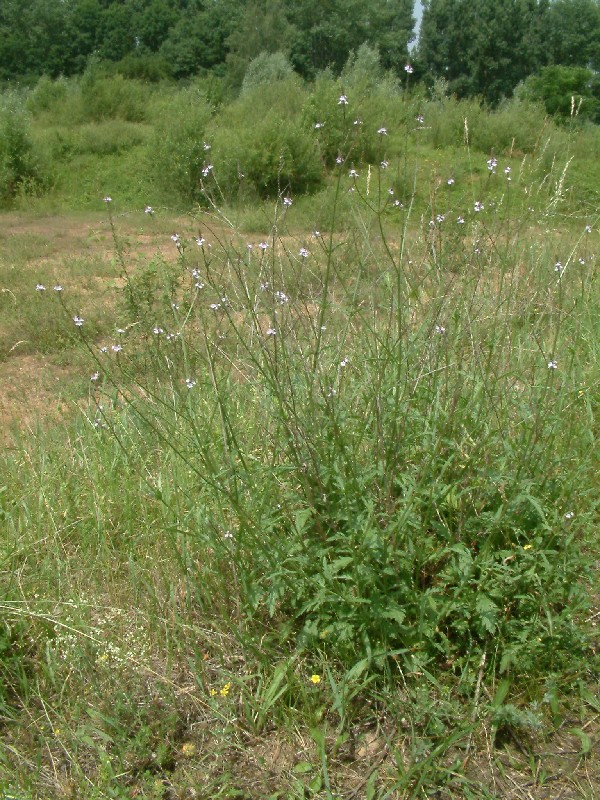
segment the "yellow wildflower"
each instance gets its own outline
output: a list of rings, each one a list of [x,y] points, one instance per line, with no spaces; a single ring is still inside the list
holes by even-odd
[[[196,745],[192,742],[185,742],[182,746],[181,750],[182,754],[185,758],[189,758],[195,755],[196,751]]]
[[[320,683],[321,681],[321,677],[317,674],[313,674],[310,679],[311,682],[316,685]]]

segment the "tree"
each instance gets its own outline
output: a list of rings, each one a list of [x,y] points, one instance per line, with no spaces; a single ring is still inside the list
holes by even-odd
[[[291,59],[297,70],[306,77],[311,78],[319,71],[329,67],[339,75],[351,51],[355,51],[365,42],[380,50],[383,66],[399,69],[406,63],[408,44],[413,35],[414,20],[412,14],[412,0],[337,0],[286,0],[287,17],[295,32],[291,48]]]
[[[286,16],[282,0],[250,0],[243,9],[236,26],[230,35],[226,43],[228,51],[227,62],[230,82],[235,86],[240,86],[250,62],[263,53],[280,53],[289,58],[291,45],[295,31]]]
[[[480,0],[476,4],[470,0],[429,0],[424,9],[418,56],[424,70],[432,78],[443,78],[448,81],[450,91],[460,97],[478,95],[495,105],[504,97],[510,96],[516,85],[544,63],[543,35],[547,5],[546,0]]]
[[[550,61],[555,64],[571,66],[589,67],[595,69],[600,68],[600,6],[597,0],[555,0],[551,4],[549,10],[549,43]]]
[[[579,119],[586,119],[600,124],[600,76],[586,68],[555,65],[544,67],[538,74],[529,77],[522,88],[521,95],[527,99],[543,103],[547,113],[560,117],[569,118],[576,115]]]
[[[191,6],[180,16],[178,22],[170,29],[168,37],[161,46],[160,53],[171,65],[174,77],[181,78],[194,74],[202,70],[208,70],[224,63],[228,52],[227,42],[239,19],[241,12],[241,8],[237,0],[214,0],[201,7],[197,5]]]

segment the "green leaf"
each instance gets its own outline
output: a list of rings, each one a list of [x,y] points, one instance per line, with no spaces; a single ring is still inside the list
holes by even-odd
[[[391,608],[393,609],[388,609],[381,614],[384,618],[393,620],[400,624],[404,622],[406,615],[405,611],[399,608]]]
[[[376,793],[376,782],[378,775],[378,770],[374,770],[370,776],[365,787],[365,794],[366,800],[374,800]]]
[[[340,557],[332,562],[329,566],[328,569],[331,575],[335,575],[340,571],[353,562],[353,557]]]
[[[584,686],[580,684],[580,695],[583,701],[596,711],[600,713],[600,700],[594,695]]]
[[[580,739],[581,745],[581,754],[585,756],[591,752],[591,748],[592,744],[590,736],[584,731],[580,728],[573,728],[568,731],[575,735]]]
[[[300,761],[292,768],[292,772],[297,775],[306,774],[313,771],[313,766],[310,762],[304,761]]]
[[[511,685],[511,681],[507,678],[503,678],[499,683],[496,692],[492,701],[492,708],[499,708],[502,704],[506,698],[510,689]]]

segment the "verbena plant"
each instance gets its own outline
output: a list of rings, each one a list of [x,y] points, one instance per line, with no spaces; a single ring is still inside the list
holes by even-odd
[[[94,419],[102,437],[114,437],[124,452],[154,450],[158,460],[145,477],[148,493],[164,506],[171,529],[182,536],[194,567],[189,569],[203,607],[267,625],[302,648],[328,651],[348,667],[362,660],[372,665],[398,662],[411,670],[436,661],[462,673],[486,658],[496,671],[523,675],[560,666],[565,655],[584,645],[574,621],[585,600],[578,580],[583,560],[576,540],[585,514],[589,442],[582,438],[586,417],[584,362],[569,342],[593,335],[594,278],[584,232],[560,263],[546,245],[528,238],[518,220],[520,205],[511,222],[479,203],[447,217],[433,217],[416,237],[409,209],[394,204],[387,170],[377,170],[367,180],[345,165],[339,171],[336,193],[354,193],[355,227],[343,235],[325,231],[298,237],[288,225],[294,214],[291,198],[280,195],[270,236],[261,242],[246,243],[217,216],[200,216],[198,238],[173,237],[179,263],[159,292],[156,280],[164,266],[155,265],[144,295],[142,275],[126,283],[120,339],[101,353],[90,343],[104,395]]]

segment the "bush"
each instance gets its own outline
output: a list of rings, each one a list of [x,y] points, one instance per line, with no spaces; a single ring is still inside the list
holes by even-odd
[[[42,76],[27,98],[26,103],[28,110],[35,114],[48,111],[63,103],[67,96],[67,81],[62,78],[57,80],[53,80],[46,76]]]
[[[75,130],[71,138],[71,146],[72,152],[82,154],[90,153],[97,155],[106,155],[120,153],[144,143],[149,135],[142,125],[115,120],[96,123],[90,123],[82,126]]]
[[[291,78],[294,73],[291,64],[288,59],[284,54],[279,52],[271,54],[266,52],[263,52],[249,63],[242,84],[241,93],[245,94],[252,91],[258,87],[270,86],[274,83]]]
[[[154,139],[150,146],[149,163],[149,171],[167,196],[188,204],[201,201],[203,197],[203,177],[203,172],[210,163],[210,153],[205,147],[205,131],[213,112],[203,92],[191,88],[185,91],[179,91],[175,97],[164,102],[155,110],[158,120],[156,124]]]
[[[600,123],[600,79],[597,74],[586,68],[553,65],[544,68],[537,74],[529,77],[519,91],[520,95],[530,100],[543,103],[547,113],[565,119],[576,116],[581,119]]]
[[[520,99],[511,99],[495,110],[488,110],[476,100],[458,100],[453,97],[428,102],[425,109],[426,129],[429,142],[436,148],[464,145],[465,139],[465,119],[467,122],[470,146],[474,149],[484,153],[507,153],[512,151],[520,153],[533,153],[546,123],[544,111],[536,104]]]
[[[140,122],[146,118],[146,109],[150,94],[150,90],[138,81],[129,80],[118,74],[111,77],[103,76],[94,70],[90,70],[82,77],[80,85],[81,95],[81,113],[82,121],[102,121],[108,119],[120,119],[131,122]]]
[[[405,102],[394,81],[386,80],[376,83],[373,75],[362,69],[361,62],[357,62],[345,72],[349,85],[335,79],[328,73],[324,73],[316,80],[313,91],[303,110],[305,128],[313,130],[318,142],[319,151],[325,165],[330,168],[334,166],[338,157],[342,156],[346,162],[357,165],[361,163],[376,163],[382,159],[386,147],[390,147],[389,140],[382,140],[377,131],[382,127],[388,126],[396,131],[404,127],[410,114],[410,105]],[[346,96],[348,105],[339,100]]]
[[[0,202],[7,202],[16,195],[20,188],[26,185],[30,187],[41,182],[41,168],[35,156],[30,135],[30,121],[21,101],[15,95],[8,95],[0,99]]]
[[[268,96],[259,88],[245,94],[216,120],[210,136],[214,146],[215,169],[220,188],[230,199],[240,192],[267,198],[285,191],[300,193],[312,192],[320,186],[324,176],[315,135],[301,124],[301,109],[305,94],[299,80],[295,78],[272,86]]]
[[[168,61],[158,54],[142,53],[133,53],[126,56],[114,65],[114,70],[125,78],[152,83],[156,83],[172,78],[172,72],[171,67]]]

